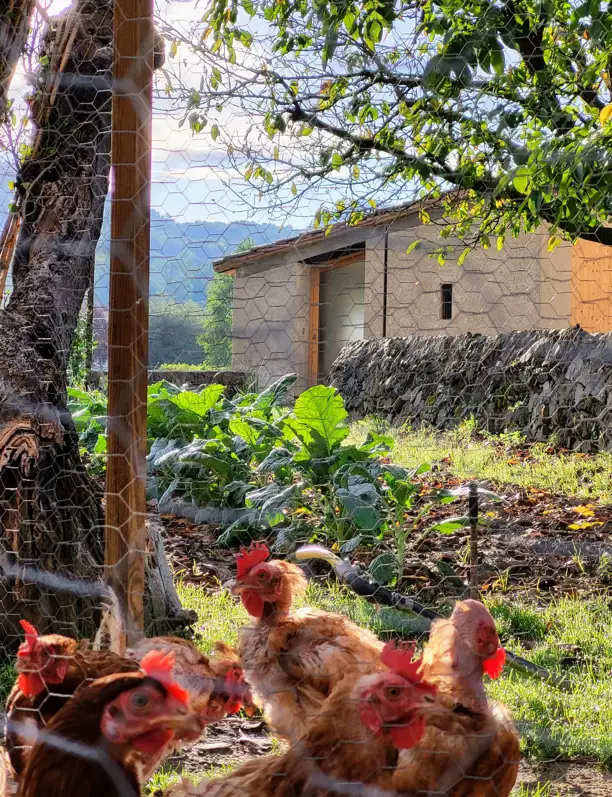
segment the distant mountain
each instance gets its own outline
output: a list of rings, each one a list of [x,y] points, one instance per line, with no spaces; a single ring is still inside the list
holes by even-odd
[[[249,238],[255,246],[299,234],[299,230],[289,227],[278,228],[272,225],[257,224],[244,221],[227,223],[199,221],[194,223],[177,222],[152,210],[151,234],[150,295],[163,297],[178,302],[190,300],[200,303],[205,302],[208,282],[213,276],[212,262],[233,252],[239,244]],[[108,304],[110,240],[110,227],[107,213],[96,255],[96,302],[104,306]]]
[[[178,222],[153,210],[151,217],[151,240],[150,295],[163,297],[178,302],[192,300],[200,304],[205,302],[208,283],[213,275],[212,262],[234,251],[239,244],[250,238],[255,246],[299,234],[300,230],[288,226],[281,229],[276,226],[241,221],[225,223],[221,222]],[[107,206],[101,237],[96,250],[96,304],[108,306],[110,249],[110,214]],[[0,189],[0,230],[6,216],[5,210],[12,196],[5,190]],[[6,287],[10,288],[10,278]]]

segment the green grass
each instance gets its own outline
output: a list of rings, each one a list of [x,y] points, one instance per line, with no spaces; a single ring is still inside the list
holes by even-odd
[[[158,790],[165,791],[177,783],[181,780],[182,775],[166,764],[149,779],[144,790],[146,794],[152,794]],[[190,773],[184,773],[184,777],[188,778],[195,786],[204,779],[222,777],[231,773],[236,765],[225,763],[217,765],[211,765],[196,774]]]
[[[408,467],[415,467],[425,462],[433,464],[448,459],[443,467],[458,477],[466,480],[474,478],[489,480],[498,487],[515,486],[550,490],[553,486],[556,493],[612,503],[612,454],[607,452],[585,457],[573,453],[563,454],[547,454],[547,444],[537,444],[531,448],[532,460],[513,463],[511,448],[521,442],[520,435],[511,434],[494,437],[482,437],[475,434],[473,424],[466,422],[456,430],[447,432],[431,430],[385,429],[394,439],[393,462]],[[367,420],[352,424],[352,436],[353,440],[361,440],[372,426],[380,430],[381,421]],[[509,446],[509,452],[505,454],[504,447]]]
[[[573,686],[569,692],[563,692],[539,681],[521,676],[507,668],[500,681],[488,683],[489,694],[509,707],[521,731],[524,752],[536,759],[546,759],[557,756],[581,756],[612,768],[612,612],[604,599],[588,601],[566,598],[542,608],[506,602],[498,597],[488,601],[503,640],[508,649],[558,673],[570,672]],[[198,611],[202,635],[199,643],[204,651],[210,650],[215,639],[224,639],[230,644],[236,641],[238,627],[248,620],[243,608],[226,593],[209,595],[191,585],[179,585],[179,594],[185,606]],[[394,636],[391,616],[396,615],[403,621],[403,616],[393,611],[378,612],[366,602],[351,595],[341,588],[332,588],[328,592],[311,585],[304,601],[313,606],[345,613],[363,627],[369,627],[382,636]],[[567,670],[562,660],[577,649],[579,664]]]
[[[612,629],[612,613],[606,600],[585,600],[565,598],[536,611],[522,606],[509,611],[508,605],[497,601],[489,603],[507,648],[542,666],[560,672],[568,672],[572,682],[571,691],[563,692],[534,679],[524,678],[508,669],[502,678],[488,687],[490,695],[508,706],[519,726],[524,751],[536,758],[549,758],[557,756],[584,757],[612,767]],[[562,666],[567,656],[577,659],[573,666]]]
[[[0,665],[0,702],[4,704],[11,690],[16,678],[17,673],[12,662]]]
[[[554,789],[553,783],[548,782],[543,783],[538,783],[534,785],[522,784],[512,791],[512,797],[561,797],[560,792]]]

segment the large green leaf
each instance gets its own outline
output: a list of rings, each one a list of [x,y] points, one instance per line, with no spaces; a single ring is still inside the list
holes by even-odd
[[[292,425],[293,430],[311,452],[313,456],[329,456],[350,433],[346,422],[347,414],[342,397],[335,388],[319,385],[311,388],[303,392],[296,401],[294,409],[294,421]]]
[[[389,583],[396,574],[398,566],[396,557],[390,553],[383,553],[376,557],[371,563],[368,569],[371,576],[377,584],[383,586]]]
[[[259,394],[253,403],[252,408],[255,410],[260,410],[282,405],[287,401],[288,391],[293,386],[299,376],[294,373],[285,376],[279,379],[269,386]]]
[[[184,391],[169,397],[169,401],[181,409],[189,411],[200,417],[202,417],[211,409],[215,406],[223,394],[225,389],[223,385],[217,384],[208,385],[202,392]]]
[[[262,508],[267,501],[279,495],[283,488],[275,481],[263,488],[254,490],[253,490],[246,495],[246,506],[258,509]]]
[[[229,431],[242,438],[248,445],[252,447],[256,445],[259,437],[259,431],[246,421],[235,418],[229,422]]]
[[[362,494],[343,488],[336,490],[336,495],[346,513],[351,519],[358,529],[372,533],[378,530],[382,521],[381,514],[373,502],[371,495],[366,493]]]
[[[281,468],[289,466],[292,461],[292,454],[285,447],[279,447],[277,448],[273,448],[257,468],[257,472],[263,474],[275,472]]]

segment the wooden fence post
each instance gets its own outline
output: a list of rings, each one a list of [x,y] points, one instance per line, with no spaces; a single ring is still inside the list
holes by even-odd
[[[152,118],[152,85],[154,50],[153,0],[115,0],[113,71],[111,209],[110,293],[108,355],[108,422],[105,551],[106,579],[117,594],[125,616],[127,644],[131,644],[143,635],[146,526],[146,402],[147,385],[150,203]]]

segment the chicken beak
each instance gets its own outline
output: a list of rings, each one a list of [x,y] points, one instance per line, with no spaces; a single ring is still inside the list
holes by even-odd
[[[225,585],[232,595],[238,596],[244,591],[245,587],[238,583],[235,579],[226,583]]]
[[[202,724],[196,713],[190,711],[183,714],[176,713],[160,716],[153,719],[150,724],[150,729],[160,728],[176,730],[181,730],[199,732],[202,730]]]

